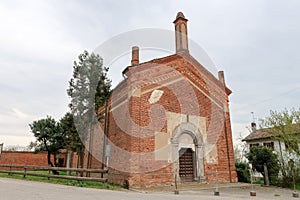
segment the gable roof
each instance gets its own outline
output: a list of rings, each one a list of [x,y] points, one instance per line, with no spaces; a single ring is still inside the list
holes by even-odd
[[[224,86],[219,79],[218,79],[209,71],[201,64],[191,55],[187,52],[183,51],[184,52],[179,52],[175,54],[170,55],[165,57],[158,58],[148,61],[141,63],[135,66],[128,66],[123,70],[122,74],[125,74],[133,68],[141,67],[148,64],[164,64],[179,59],[184,59],[198,69],[201,74],[209,79],[221,88],[224,88]],[[225,88],[227,95],[230,95],[232,92],[226,85]]]
[[[277,137],[277,141],[279,136],[280,138],[280,133],[276,133],[276,131],[272,131],[272,128],[264,128],[254,131],[244,138],[242,141],[251,141],[260,139],[264,139],[274,137],[274,136]],[[300,135],[300,126],[296,124],[293,125],[294,130],[295,131],[291,133],[287,132],[288,133],[281,132],[284,134],[289,135],[291,134]]]
[[[261,139],[271,138],[273,135],[270,133],[258,130],[256,131],[255,131],[251,133],[242,140],[243,141],[251,141]]]

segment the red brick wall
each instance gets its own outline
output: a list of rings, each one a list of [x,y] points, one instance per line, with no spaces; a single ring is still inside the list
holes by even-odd
[[[0,157],[0,164],[22,165],[39,166],[48,166],[47,159],[47,152],[34,153],[32,152],[21,152],[7,151],[3,151]],[[57,158],[64,158],[65,160],[65,165],[67,160],[67,155],[66,153],[62,153],[58,155],[57,154]],[[72,167],[76,167],[77,165],[77,156],[78,155],[74,154]],[[53,154],[52,156],[51,154],[51,158],[52,164],[54,161]]]
[[[36,153],[37,154],[30,152],[17,152],[7,151],[3,151],[0,158],[0,164],[5,164],[20,165],[24,165],[43,166],[48,166],[47,161],[47,154],[46,152]],[[53,155],[51,158],[51,159],[53,163]]]
[[[229,90],[225,88],[223,84],[212,75],[191,57],[187,54],[174,55],[143,64],[137,67],[131,67],[127,73],[128,80],[124,82],[115,89],[113,94],[115,98],[110,100],[108,123],[108,137],[110,141],[122,151],[128,151],[126,155],[122,154],[116,149],[111,152],[111,156],[109,161],[110,165],[118,168],[110,169],[109,182],[120,183],[128,180],[131,187],[144,187],[154,185],[168,185],[174,182],[174,175],[173,164],[169,164],[165,161],[155,161],[154,153],[155,147],[155,141],[154,132],[157,130],[152,130],[153,135],[145,138],[132,136],[128,134],[117,125],[111,109],[118,105],[128,97],[128,87],[134,87],[140,84],[138,79],[132,79],[135,74],[151,68],[157,68],[158,75],[149,73],[141,82],[158,79],[158,83],[152,83],[144,84],[141,88],[141,92],[150,90],[140,96],[131,96],[129,99],[129,105],[123,109],[129,109],[130,118],[138,127],[144,127],[152,123],[149,112],[151,106],[148,101],[152,91],[156,87],[161,84],[169,82],[180,77],[184,77],[197,87],[192,86],[192,90],[196,96],[196,101],[190,101],[194,100],[191,91],[187,90],[185,81],[180,81],[167,86],[163,86],[158,89],[164,91],[163,95],[159,101],[155,103],[164,107],[165,111],[197,116],[206,117],[207,139],[209,143],[216,143],[218,152],[218,164],[211,164],[205,163],[205,174],[207,181],[215,181],[215,173],[217,169],[220,182],[233,182],[237,181],[237,177],[235,169],[230,118],[229,112],[225,112],[228,108],[228,100]],[[131,162],[133,153],[150,153],[145,156],[138,157],[144,166],[159,164],[165,166],[157,170],[151,171],[142,168],[135,162]],[[165,65],[173,69],[173,75],[164,81],[163,75],[169,73],[168,71],[163,71],[159,75],[159,67],[156,62]],[[139,135],[141,130],[127,123],[127,130],[132,134]],[[180,105],[178,97],[184,101],[186,106],[183,111]],[[161,132],[166,132],[168,123],[164,123]],[[124,111],[120,108],[118,111],[120,117]],[[136,173],[134,172],[145,171],[145,173]],[[153,120],[163,120],[157,118]],[[195,109],[199,106],[199,110]],[[124,118],[125,121],[129,119]]]

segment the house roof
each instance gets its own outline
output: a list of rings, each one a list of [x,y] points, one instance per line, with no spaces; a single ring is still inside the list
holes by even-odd
[[[251,133],[246,137],[241,141],[250,141],[260,139],[271,138],[273,135],[270,133],[257,130],[257,131]]]

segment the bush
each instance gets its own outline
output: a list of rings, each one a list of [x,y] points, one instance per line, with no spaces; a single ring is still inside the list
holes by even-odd
[[[293,189],[294,185],[293,173],[291,169],[292,168],[290,168],[286,166],[286,174],[279,177],[275,185],[278,186],[286,188],[290,188]],[[300,185],[300,169],[297,165],[295,171],[295,180],[296,186]]]
[[[250,181],[250,176],[249,167],[247,163],[241,162],[236,162],[235,164],[238,177],[238,181],[241,182],[249,183]]]

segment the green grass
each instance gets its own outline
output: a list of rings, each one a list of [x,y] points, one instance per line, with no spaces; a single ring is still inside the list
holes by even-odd
[[[49,181],[47,177],[25,176],[27,177],[25,178],[24,179],[23,175],[13,174],[12,175],[8,175],[7,173],[0,173],[0,177],[7,178],[11,178],[23,180],[34,181],[50,183],[57,184],[67,185],[71,186],[84,187],[91,188],[102,189],[119,190],[120,188],[121,187],[112,184],[99,182],[91,181],[82,181],[70,180],[55,178],[50,178]],[[48,174],[48,171],[29,171],[27,172],[33,173]],[[59,174],[62,175],[66,175],[66,172],[59,171]]]
[[[263,185],[264,184],[264,180],[263,179],[259,179],[255,181],[253,181],[253,184],[258,184]]]

